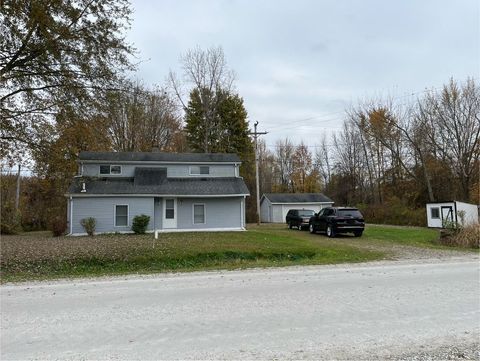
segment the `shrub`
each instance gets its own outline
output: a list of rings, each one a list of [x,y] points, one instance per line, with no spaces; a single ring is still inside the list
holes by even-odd
[[[357,206],[364,216],[366,223],[386,224],[412,226],[426,226],[426,216],[424,207],[418,208],[414,208],[410,207],[397,197],[392,197],[383,204],[358,204]]]
[[[134,233],[139,234],[143,234],[145,233],[150,220],[150,217],[146,215],[142,214],[143,215],[138,215],[134,217],[132,222],[132,226],[131,228]]]
[[[19,233],[22,229],[21,228],[21,219],[20,214],[14,207],[12,202],[6,202],[2,206],[1,213],[0,234],[15,234]]]
[[[87,217],[89,218],[82,219],[80,222],[80,223],[85,230],[88,235],[90,236],[94,236],[96,225],[96,220],[92,217]]]
[[[454,230],[448,229],[442,231],[442,235],[440,239],[440,242],[445,245],[452,246],[470,248],[480,248],[480,224],[476,223],[478,224],[473,224],[460,228]]]
[[[50,225],[50,228],[54,237],[58,237],[64,235],[66,231],[67,227],[66,221],[64,217],[56,216],[52,221]]]

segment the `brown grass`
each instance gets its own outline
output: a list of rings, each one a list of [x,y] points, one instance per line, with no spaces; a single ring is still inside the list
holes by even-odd
[[[223,269],[253,267],[281,266],[297,264],[319,264],[353,262],[359,262],[382,258],[384,253],[338,244],[319,244],[315,237],[300,237],[307,232],[273,232],[269,230],[253,230],[248,232],[186,233],[162,234],[159,240],[154,240],[153,235],[124,235],[116,234],[91,237],[53,237],[48,233],[36,233],[1,237],[1,282],[19,280],[135,273],[147,273],[186,270]]]
[[[441,243],[449,246],[453,246],[467,248],[480,248],[480,224],[476,224],[468,225],[455,232],[451,232],[443,237],[441,237]]]

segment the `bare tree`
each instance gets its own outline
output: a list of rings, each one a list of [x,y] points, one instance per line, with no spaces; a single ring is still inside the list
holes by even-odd
[[[258,142],[259,168],[260,194],[272,192],[274,184],[275,164],[274,154],[267,148],[266,143],[264,139],[259,139]]]
[[[275,156],[276,170],[278,181],[279,181],[280,191],[286,192],[290,191],[295,192],[294,184],[292,180],[293,168],[293,156],[295,148],[292,142],[287,138],[283,140],[278,140],[276,143]]]
[[[317,145],[315,149],[314,162],[314,166],[320,176],[322,177],[324,186],[326,186],[330,183],[332,170],[331,165],[332,161],[331,156],[332,158],[331,152],[329,152],[329,144],[327,144],[326,136],[327,135],[323,134],[319,145]]]
[[[357,127],[353,122],[346,120],[343,125],[342,131],[337,134],[334,134],[333,138],[336,156],[335,169],[337,174],[343,179],[344,183],[342,186],[343,192],[342,196],[344,201],[349,204],[355,204],[361,195],[360,191],[364,186],[364,162],[359,132]]]
[[[312,187],[307,184],[313,169],[312,155],[305,143],[302,140],[299,145],[295,147],[294,152],[292,156],[293,165],[292,174],[292,181],[295,185],[295,190],[301,192],[305,192]]]
[[[473,182],[479,180],[474,177],[475,173],[478,179],[478,172],[480,153],[480,89],[475,83],[473,79],[469,79],[462,85],[451,79],[448,85],[444,85],[442,92],[430,92],[423,101],[419,102],[417,116],[418,121],[424,126],[426,138],[437,154],[446,161],[457,176],[461,191],[460,197],[466,200],[470,199],[470,188]]]
[[[202,110],[204,125],[204,152],[209,152],[209,136],[215,129],[215,119],[218,107],[222,100],[222,96],[233,90],[234,74],[228,67],[222,47],[215,47],[204,50],[197,47],[186,52],[181,58],[183,77],[180,79],[174,72],[170,71],[168,78],[171,87],[182,107],[185,112],[188,108],[188,98],[194,89],[199,95]]]
[[[150,151],[155,148],[162,150],[170,148],[172,141],[180,130],[180,119],[175,102],[170,98],[165,90],[161,88],[157,88],[153,90],[149,90],[139,83],[126,82],[124,91],[111,94],[108,102],[107,117],[108,133],[111,139],[113,149],[119,151]]]

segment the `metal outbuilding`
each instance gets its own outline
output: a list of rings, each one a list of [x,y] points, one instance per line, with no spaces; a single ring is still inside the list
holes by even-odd
[[[332,206],[334,203],[330,198],[321,193],[266,193],[262,195],[260,208],[261,212],[261,222],[268,223],[284,223],[287,212],[291,209],[308,209],[317,212],[326,207]]]

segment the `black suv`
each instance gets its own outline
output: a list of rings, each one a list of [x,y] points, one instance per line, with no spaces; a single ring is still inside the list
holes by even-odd
[[[296,226],[299,230],[302,230],[302,227],[308,227],[310,219],[315,213],[313,210],[301,209],[293,209],[289,210],[286,216],[286,222],[289,228],[291,229]]]
[[[365,225],[363,216],[357,208],[337,207],[328,207],[323,209],[317,214],[311,217],[309,221],[309,227],[310,233],[315,233],[318,231],[325,231],[328,237],[335,237],[336,234],[343,233],[353,233],[355,237],[360,237],[364,231]]]

